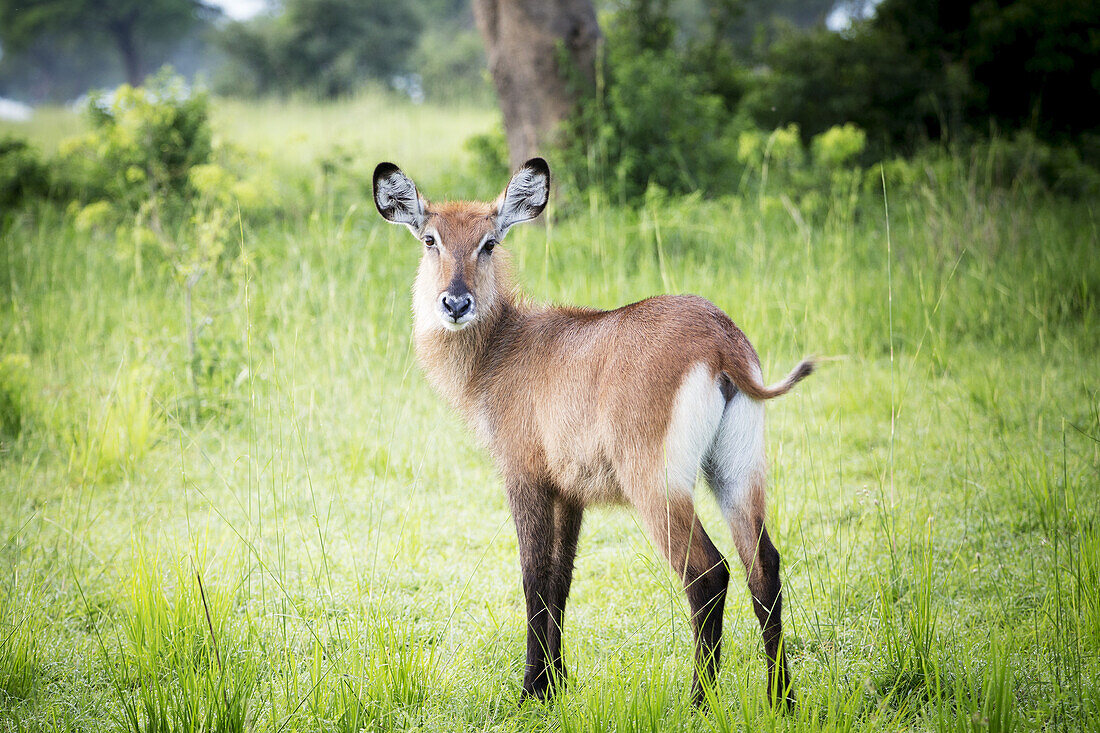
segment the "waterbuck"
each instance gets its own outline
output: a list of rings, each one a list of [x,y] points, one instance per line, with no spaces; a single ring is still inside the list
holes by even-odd
[[[794,700],[782,644],[780,559],[765,527],[764,401],[784,394],[814,369],[806,359],[778,384],[764,387],[758,356],[741,330],[714,304],[695,296],[657,296],[613,310],[531,304],[515,295],[500,242],[512,226],[538,217],[547,203],[551,181],[547,162],[535,157],[522,166],[496,201],[429,203],[398,166],[381,162],[373,174],[374,201],[385,220],[405,225],[424,246],[412,294],[416,353],[429,381],[456,408],[489,451],[501,473],[517,531],[528,622],[523,696],[547,697],[567,676],[561,650],[562,619],[570,588],[583,510],[593,503],[625,503],[634,507],[653,542],[684,583],[695,640],[694,702],[700,705],[718,667],[729,567],[704,530],[694,510],[693,491],[700,469],[716,496],[744,566],[766,649],[770,698],[790,705]]]

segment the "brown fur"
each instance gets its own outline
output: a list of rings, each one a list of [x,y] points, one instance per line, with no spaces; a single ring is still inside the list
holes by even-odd
[[[755,383],[751,370],[759,365],[757,355],[741,331],[715,305],[695,296],[658,296],[611,311],[531,306],[509,297],[505,290],[494,313],[458,333],[417,333],[416,352],[430,379],[478,430],[500,467],[529,476],[551,478],[570,499],[586,504],[596,501],[639,501],[653,488],[646,477],[657,476],[664,458],[662,450],[675,394],[687,371],[698,362],[707,363],[713,375],[726,374],[736,388],[754,397],[768,391]]]
[[[758,382],[759,360],[751,344],[730,318],[710,302],[695,296],[657,296],[610,311],[530,304],[512,291],[505,251],[478,252],[483,241],[494,236],[495,216],[503,197],[494,204],[459,202],[426,207],[419,237],[434,236],[435,245],[425,248],[413,291],[415,350],[429,380],[465,418],[489,450],[504,478],[519,541],[528,616],[528,644],[524,694],[543,696],[566,675],[560,652],[561,629],[583,509],[593,503],[628,503],[636,509],[650,537],[685,585],[696,635],[695,701],[703,700],[703,682],[713,679],[718,663],[728,567],[697,519],[689,486],[667,486],[665,446],[678,389],[694,365],[704,364],[728,403],[738,391],[757,401],[781,395],[812,371],[813,363],[805,360],[781,382],[768,388]],[[779,560],[764,527],[764,485],[762,472],[740,517],[731,520],[731,531],[746,572],[764,635],[773,692],[793,701],[781,648]],[[478,315],[460,331],[446,331],[434,311],[441,294],[458,290],[472,292]]]

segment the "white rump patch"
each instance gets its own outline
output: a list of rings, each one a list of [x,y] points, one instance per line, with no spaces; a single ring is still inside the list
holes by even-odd
[[[713,444],[723,415],[725,400],[715,377],[706,364],[697,363],[687,373],[677,391],[665,440],[665,481],[669,490],[692,492],[702,460]]]
[[[718,502],[727,520],[732,522],[731,516],[733,512],[743,509],[749,500],[751,485],[764,470],[764,403],[749,398],[739,390],[725,407],[708,460],[709,477]],[[756,367],[754,377],[759,384],[763,380],[760,370]]]

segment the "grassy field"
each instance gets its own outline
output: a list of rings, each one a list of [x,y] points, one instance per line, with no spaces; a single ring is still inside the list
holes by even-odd
[[[800,706],[787,716],[766,705],[762,646],[746,589],[736,577],[727,607],[723,666],[711,713],[689,706],[691,641],[679,588],[628,511],[597,508],[586,516],[564,637],[571,687],[554,703],[518,705],[525,621],[515,541],[499,480],[480,448],[453,449],[457,419],[428,388],[410,352],[409,291],[420,250],[404,231],[381,222],[369,200],[369,173],[379,159],[395,160],[431,195],[490,196],[505,183],[480,176],[461,141],[496,125],[494,112],[396,106],[369,97],[331,106],[216,103],[213,127],[269,179],[281,213],[240,221],[240,251],[223,273],[202,278],[191,293],[197,372],[192,376],[185,288],[169,271],[136,264],[129,244],[111,232],[79,229],[67,212],[39,207],[10,217],[0,233],[0,407],[0,730],[280,731],[439,730],[692,730],[983,731],[1096,729],[1100,714],[1100,302],[1100,238],[1095,203],[1054,200],[1026,186],[995,190],[983,183],[980,162],[958,160],[950,176],[923,174],[902,189],[823,192],[816,207],[765,188],[720,200],[651,198],[635,211],[594,197],[551,212],[548,227],[517,228],[506,243],[520,283],[536,298],[611,307],[662,292],[693,292],[712,299],[740,324],[761,353],[766,378],[773,381],[806,353],[835,357],[790,396],[769,404],[770,531],[783,557],[790,659]],[[80,123],[57,111],[43,123],[3,128],[53,146]],[[720,549],[734,555],[715,504],[700,484],[699,511]]]

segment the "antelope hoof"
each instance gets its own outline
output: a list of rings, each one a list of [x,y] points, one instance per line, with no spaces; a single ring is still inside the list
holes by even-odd
[[[545,701],[553,695],[554,691],[545,676],[541,676],[539,680],[535,682],[531,682],[525,681],[522,689],[520,701],[520,705],[531,699],[536,699],[540,701]]]

